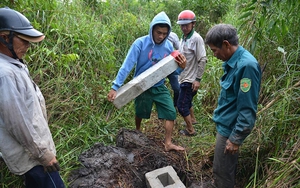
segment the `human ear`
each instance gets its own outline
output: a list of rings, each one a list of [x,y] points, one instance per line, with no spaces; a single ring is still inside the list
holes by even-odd
[[[226,40],[223,40],[223,45],[227,48],[228,48],[232,45]]]

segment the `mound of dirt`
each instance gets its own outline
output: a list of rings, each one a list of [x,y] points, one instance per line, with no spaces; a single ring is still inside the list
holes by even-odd
[[[78,157],[83,166],[72,173],[69,178],[70,188],[119,188],[146,188],[146,183],[145,174],[153,170],[167,166],[172,166],[184,184],[190,187],[203,187],[201,186],[196,186],[198,183],[193,182],[193,178],[191,174],[186,171],[186,163],[184,155],[184,152],[175,152],[177,151],[166,152],[163,150],[163,146],[152,140],[142,133],[135,130],[121,129],[118,134],[116,140],[116,146],[105,146],[101,143],[97,143]]]

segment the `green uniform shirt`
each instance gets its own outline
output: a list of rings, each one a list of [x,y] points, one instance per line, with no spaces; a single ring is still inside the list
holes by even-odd
[[[240,145],[250,133],[254,126],[256,119],[257,105],[259,94],[261,78],[261,70],[257,61],[250,52],[249,52],[240,46],[238,48],[229,60],[223,63],[224,75],[220,78],[221,92],[218,101],[218,105],[213,114],[213,120],[216,124],[218,133],[219,133],[223,136],[228,137],[231,142]]]

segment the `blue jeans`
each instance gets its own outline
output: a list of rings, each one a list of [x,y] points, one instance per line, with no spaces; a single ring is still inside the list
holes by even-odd
[[[167,76],[169,80],[171,87],[173,91],[174,96],[173,97],[174,106],[176,107],[177,106],[177,102],[179,95],[180,90],[180,86],[178,80],[178,73],[174,72],[172,73],[171,74]]]
[[[223,136],[218,133],[217,132],[216,140],[216,144],[214,153],[213,168],[214,183],[217,188],[234,188],[236,171],[238,160],[238,153],[234,154],[228,154],[230,153],[225,154],[224,152],[226,144],[226,140],[229,138]]]
[[[192,106],[192,102],[193,98],[197,93],[197,91],[193,91],[192,87],[192,83],[185,82],[180,84],[180,91],[179,96],[177,101],[177,105],[178,111],[182,117],[186,117],[186,116],[190,115],[190,109]]]
[[[65,188],[65,186],[58,172],[44,172],[44,167],[40,165],[34,167],[23,175],[25,175],[25,182],[26,188]]]

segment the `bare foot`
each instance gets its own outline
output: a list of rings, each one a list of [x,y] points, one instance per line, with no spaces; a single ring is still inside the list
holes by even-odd
[[[186,149],[180,146],[175,145],[171,143],[172,144],[165,145],[165,151],[167,152],[172,150],[179,151],[183,151]]]

